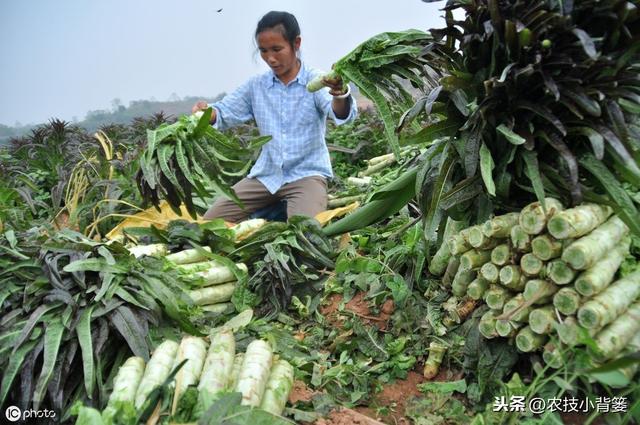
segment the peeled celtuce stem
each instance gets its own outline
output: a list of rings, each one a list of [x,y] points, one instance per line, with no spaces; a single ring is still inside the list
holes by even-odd
[[[553,198],[545,198],[545,204],[546,208],[544,208],[540,202],[535,202],[524,207],[520,213],[519,222],[520,225],[525,232],[531,235],[536,235],[542,232],[546,227],[547,221],[558,212],[564,210],[561,202]]]
[[[529,252],[531,248],[531,237],[520,225],[516,225],[511,228],[510,235],[512,245],[516,251],[523,253],[525,252]]]
[[[547,261],[554,258],[559,257],[562,253],[562,242],[556,240],[550,236],[545,234],[536,237],[531,241],[532,252],[535,256],[544,261]]]
[[[520,351],[525,352],[530,352],[536,350],[540,348],[544,345],[547,340],[547,336],[534,333],[530,326],[526,326],[521,329],[516,336],[515,340],[516,346]]]
[[[209,269],[204,271],[194,273],[192,276],[198,279],[202,286],[217,285],[223,283],[230,282],[236,279],[235,275],[231,269],[225,266],[214,266]],[[235,264],[240,271],[245,273],[249,270],[246,265],[242,263]]]
[[[258,218],[252,219],[245,220],[233,226],[231,229],[234,233],[234,240],[239,241],[249,236],[258,230],[268,222],[265,219]]]
[[[617,246],[606,254],[591,267],[580,274],[574,284],[577,291],[582,295],[589,297],[601,292],[613,281],[615,274],[629,251],[630,241],[630,237],[625,237]]]
[[[524,274],[529,277],[533,277],[538,276],[544,268],[544,262],[531,253],[527,253],[521,257],[520,262],[520,266],[523,273]]]
[[[584,303],[578,311],[578,319],[581,325],[587,328],[600,328],[611,322],[620,315],[637,299],[640,294],[640,271],[636,271],[612,284],[603,291]]]
[[[180,399],[184,392],[189,386],[197,384],[204,364],[207,348],[207,344],[202,338],[190,336],[186,336],[181,340],[174,363],[178,364],[184,360],[188,360],[177,373],[175,379],[175,390],[173,398],[172,410],[172,414],[175,414]]]
[[[145,361],[140,357],[130,357],[119,368],[113,382],[113,390],[109,398],[108,406],[115,408],[117,403],[124,402],[134,402],[136,398],[136,394],[142,379],[145,368]]]
[[[429,346],[429,354],[427,359],[423,370],[423,374],[426,379],[432,379],[438,374],[439,370],[441,364],[447,349],[447,346],[442,344],[435,341],[432,341]]]
[[[503,266],[509,263],[511,258],[511,252],[510,248],[508,244],[500,244],[495,247],[491,252],[491,262],[498,266]]]
[[[519,217],[519,213],[509,213],[503,215],[494,217],[483,224],[482,229],[485,235],[490,238],[505,238],[510,236],[511,229],[516,225],[518,225]]]
[[[576,273],[568,264],[563,261],[559,259],[555,259],[547,264],[546,271],[546,276],[555,283],[559,285],[565,285],[572,282],[576,274]]]
[[[486,280],[491,283],[497,283],[499,280],[499,268],[495,264],[491,263],[485,263],[480,270],[480,275]]]
[[[288,399],[289,394],[293,386],[294,372],[293,367],[285,360],[281,359],[276,362],[272,368],[260,406],[261,409],[278,416],[282,415]]]
[[[369,176],[364,176],[366,177],[349,177],[346,179],[346,183],[352,186],[358,187],[361,188],[366,188],[371,185],[373,179]]]
[[[260,405],[266,386],[273,360],[273,353],[270,346],[267,342],[260,340],[254,340],[248,346],[246,350],[242,366],[235,390],[242,394],[242,399],[241,404],[256,407]]]
[[[229,383],[229,388],[235,390],[240,373],[240,372],[244,359],[244,353],[237,353],[235,357],[232,371]]]
[[[554,295],[553,302],[554,307],[563,314],[568,315],[572,315],[576,313],[579,308],[581,304],[581,297],[578,293],[574,288],[566,287],[567,288],[562,288]]]
[[[165,340],[155,349],[148,363],[136,394],[135,401],[135,405],[136,409],[140,409],[153,389],[162,384],[168,377],[172,369],[178,350],[179,344],[171,340]]]
[[[196,410],[199,412],[205,412],[211,405],[214,401],[215,395],[228,389],[232,374],[235,357],[235,338],[232,332],[228,330],[224,330],[217,333],[211,337],[211,341],[203,367],[198,386],[198,397]]]
[[[562,260],[566,262],[575,270],[585,270],[592,266],[608,252],[613,249],[626,234],[628,230],[627,226],[616,216],[614,216],[587,235],[573,242],[572,244],[565,248],[562,254]]]
[[[623,350],[628,342],[631,341],[640,330],[640,302],[637,302],[629,307],[628,310],[617,318],[596,335],[595,339],[597,350],[590,350],[590,352],[597,361],[603,361],[612,358]]]
[[[209,252],[210,254],[211,250],[209,247],[203,247],[199,249],[194,248],[185,250],[170,254],[165,257],[168,261],[176,265],[182,265],[201,262],[207,260],[207,256],[203,255],[202,251]]]
[[[199,289],[188,291],[188,294],[195,304],[200,306],[222,303],[230,300],[236,287],[236,282],[231,282],[222,284],[205,287]]]
[[[555,239],[564,239],[581,237],[589,233],[603,223],[612,213],[612,209],[606,205],[594,204],[583,204],[560,212],[550,219],[547,226],[549,232]]]

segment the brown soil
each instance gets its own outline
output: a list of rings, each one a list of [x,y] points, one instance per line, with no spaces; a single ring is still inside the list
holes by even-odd
[[[384,425],[383,423],[363,414],[353,410],[345,408],[340,408],[342,409],[332,411],[328,416],[328,417],[320,419],[315,422],[315,425]]]
[[[298,402],[310,402],[312,398],[316,393],[312,390],[302,381],[296,380],[291,391],[289,395],[289,404],[294,404]]]
[[[344,309],[353,313],[362,319],[363,323],[375,325],[381,330],[387,329],[388,322],[394,310],[393,299],[386,300],[381,307],[381,312],[377,315],[373,315],[369,306],[369,301],[365,299],[365,292],[358,292],[352,299],[345,304]],[[337,327],[341,327],[344,323],[344,318],[339,309],[344,297],[340,294],[333,294],[326,300],[324,305],[320,306],[320,313],[327,318],[328,321]]]

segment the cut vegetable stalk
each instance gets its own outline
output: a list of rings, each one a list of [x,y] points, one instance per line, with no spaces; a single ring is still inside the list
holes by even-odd
[[[531,237],[520,225],[516,225],[511,228],[510,235],[512,245],[515,250],[522,253],[530,252],[531,246]]]
[[[332,199],[328,201],[327,206],[330,208],[335,208],[344,206],[348,205],[352,203],[361,201],[364,199],[364,195],[356,195],[352,196],[347,196],[345,197]]]
[[[294,374],[294,368],[285,360],[279,359],[274,365],[269,376],[261,403],[260,408],[274,415],[282,415],[288,399],[291,390],[293,386]]]
[[[520,262],[520,267],[523,273],[524,274],[529,277],[534,277],[539,276],[544,267],[544,262],[531,253],[527,253],[521,257]]]
[[[118,403],[130,403],[134,405],[136,398],[136,393],[141,383],[145,369],[145,363],[143,358],[134,356],[127,359],[120,367],[113,381],[113,389],[108,401],[108,408],[116,408]]]
[[[197,384],[203,367],[207,350],[207,344],[204,339],[190,336],[186,336],[181,340],[176,357],[176,363],[178,364],[186,359],[187,361],[178,372],[175,377],[175,390],[174,392],[171,413],[175,414],[179,402],[184,392],[189,386]]]
[[[555,259],[547,264],[546,271],[546,276],[555,283],[559,285],[565,285],[571,283],[574,279],[576,272],[565,262],[559,259]]]
[[[510,337],[515,336],[520,328],[524,326],[523,322],[519,322],[511,320],[504,320],[498,319],[495,324],[495,328],[498,335],[502,337]]]
[[[551,333],[557,322],[554,306],[549,305],[532,310],[529,315],[528,322],[531,330],[538,334],[545,335]]]
[[[505,238],[510,236],[511,229],[519,223],[519,213],[509,213],[504,215],[494,217],[483,224],[482,229],[485,235],[490,238]]]
[[[272,365],[273,359],[273,353],[271,347],[267,342],[260,340],[254,340],[248,346],[246,350],[242,366],[235,390],[242,394],[242,399],[241,404],[256,407],[260,405],[266,386]]]
[[[223,303],[219,303],[206,305],[201,306],[202,310],[209,313],[220,314],[224,313],[228,310],[230,310],[233,305],[232,303],[228,302],[221,302]]]
[[[501,320],[511,320],[519,322],[528,322],[528,317],[533,307],[529,306],[524,307],[525,302],[526,302],[522,294],[518,294],[506,302],[503,308],[503,312],[501,316]]]
[[[524,289],[526,282],[526,278],[521,275],[519,266],[512,265],[505,265],[500,271],[499,275],[500,283],[504,286],[512,290],[517,291],[521,291]]]
[[[485,263],[480,270],[480,275],[486,280],[491,283],[497,283],[499,280],[499,268],[495,264],[491,263]]]
[[[229,389],[235,389],[237,385],[238,380],[243,363],[244,359],[244,353],[237,353],[235,357],[232,371],[229,383]]]
[[[199,262],[177,265],[174,268],[183,274],[191,274],[206,271],[215,267],[225,267],[224,265],[218,262],[214,261],[203,261]]]
[[[209,286],[229,282],[236,280],[236,276],[230,268],[225,266],[213,266],[207,270],[191,274],[199,282],[198,286]],[[242,272],[247,273],[248,269],[244,263],[239,263],[235,266]]]
[[[490,339],[494,338],[498,336],[496,329],[496,318],[501,313],[491,310],[482,315],[479,322],[478,327],[479,332],[486,338]]]
[[[562,342],[570,347],[573,347],[583,343],[582,339],[587,336],[592,337],[597,333],[599,329],[588,329],[580,326],[578,320],[573,316],[569,316],[556,326],[556,330],[559,337]]]
[[[595,338],[597,350],[590,350],[590,352],[597,361],[603,361],[612,358],[622,351],[625,347],[635,336],[640,330],[640,302],[631,305],[625,313],[621,315],[610,324],[603,329]]]
[[[515,340],[516,346],[520,351],[525,352],[529,352],[534,351],[544,346],[547,340],[547,336],[534,333],[530,326],[526,326],[521,329],[516,336]]]
[[[168,246],[165,244],[160,243],[156,244],[144,245],[139,245],[133,246],[128,248],[129,252],[137,258],[144,256],[148,256],[161,257],[166,255],[168,251]]]
[[[607,206],[598,204],[585,204],[562,211],[553,216],[548,223],[548,231],[555,239],[564,239],[581,237],[587,234],[602,224],[613,212],[611,208]]]
[[[329,72],[321,74],[315,77],[308,82],[306,87],[309,92],[315,92],[325,87],[324,80],[335,80],[341,77],[336,71],[329,71]]]
[[[223,330],[213,335],[203,367],[198,386],[198,400],[196,406],[196,411],[203,414],[213,403],[217,394],[228,389],[232,374],[235,357],[235,338],[232,332],[227,330]]]
[[[135,402],[136,409],[141,409],[150,393],[158,386],[162,384],[168,377],[172,370],[178,350],[179,344],[171,340],[165,340],[155,349],[148,363],[141,381],[136,393]]]
[[[503,266],[509,263],[512,255],[511,250],[508,244],[500,244],[495,247],[491,252],[491,262],[498,266]]]
[[[464,236],[462,232],[460,232],[450,238],[447,242],[449,246],[449,249],[452,255],[460,255],[472,249],[471,245],[469,243]]]
[[[168,261],[176,265],[182,265],[201,262],[209,259],[201,251],[211,252],[211,247],[205,246],[200,249],[192,248],[194,249],[189,249],[170,254],[165,257]]]
[[[547,261],[560,256],[562,253],[562,249],[563,245],[561,241],[556,240],[550,236],[545,234],[546,235],[541,235],[534,238],[531,243],[532,253],[542,261]]]
[[[429,346],[429,354],[424,367],[423,374],[426,379],[432,379],[438,374],[442,361],[447,350],[447,346],[439,343],[435,341],[432,341]]]
[[[239,241],[249,236],[258,230],[268,222],[263,219],[257,218],[243,221],[230,228],[234,233],[234,240]]]
[[[460,268],[466,270],[470,270],[478,268],[489,261],[491,257],[491,250],[481,250],[473,249],[466,252],[460,256]]]
[[[552,296],[558,291],[558,287],[554,284],[545,280],[535,279],[527,282],[524,289],[523,294],[524,299],[534,304],[544,304],[552,302]]]
[[[578,293],[574,288],[566,287],[568,288],[562,288],[554,295],[553,300],[553,304],[555,308],[563,314],[567,315],[571,315],[575,314],[578,310],[581,304],[581,297]]]
[[[468,229],[467,238],[469,243],[473,248],[480,249],[491,249],[497,245],[497,240],[488,237],[483,233],[482,226],[478,225],[472,227]]]
[[[519,222],[520,225],[525,232],[531,235],[536,235],[542,232],[546,227],[547,221],[558,212],[562,211],[563,209],[561,202],[553,198],[545,198],[545,209],[540,202],[535,202],[524,207],[520,213]]]
[[[483,296],[489,285],[489,282],[481,277],[477,277],[467,286],[467,295],[471,298],[475,300],[480,300]]]
[[[485,293],[484,298],[485,302],[491,309],[496,310],[502,310],[506,302],[512,297],[512,293],[505,288],[501,286],[497,285],[491,285]]]
[[[446,288],[451,287],[453,281],[458,271],[459,267],[459,257],[452,257],[449,261],[448,265],[442,278],[442,285]]]
[[[364,170],[358,173],[357,177],[361,178],[369,176],[378,173],[383,170],[396,163],[397,162],[395,157],[382,161],[370,166]]]
[[[460,267],[453,280],[451,285],[452,289],[452,293],[456,296],[461,297],[465,295],[469,284],[476,278],[476,272],[471,270],[465,270]]]
[[[585,270],[592,266],[607,253],[612,250],[625,235],[628,231],[627,226],[616,216],[614,216],[587,235],[575,241],[565,249],[562,255],[562,260],[566,262],[575,270]]]
[[[599,293],[607,287],[612,282],[617,271],[629,251],[630,241],[630,237],[625,237],[617,246],[606,254],[591,267],[580,274],[576,280],[575,285],[576,290],[582,295],[589,297]]]
[[[210,286],[194,290],[188,291],[188,294],[196,305],[206,305],[222,303],[230,300],[236,287],[236,282],[233,282]]]
[[[602,327],[611,322],[620,315],[637,299],[640,294],[640,271],[637,271],[619,280],[612,284],[603,291],[584,303],[578,311],[578,319],[581,325],[590,329]]]
[[[455,221],[448,217],[443,234],[443,242],[429,263],[429,272],[437,276],[441,276],[445,271],[452,255],[448,245],[445,241],[449,240],[453,236],[458,233],[465,224],[463,221]]]
[[[366,177],[348,177],[345,182],[349,185],[354,186],[360,188],[366,188],[370,186],[372,182],[373,178],[369,176],[364,176]]]

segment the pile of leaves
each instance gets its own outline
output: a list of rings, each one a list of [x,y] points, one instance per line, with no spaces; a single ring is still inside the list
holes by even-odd
[[[87,399],[98,405],[105,402],[104,385],[111,373],[116,370],[125,355],[132,353],[146,359],[150,352],[149,329],[168,319],[171,325],[197,335],[197,313],[185,292],[185,287],[176,274],[163,270],[163,260],[151,258],[135,259],[120,243],[102,243],[91,240],[69,229],[54,233],[37,229],[27,234],[15,235],[9,231],[0,238],[0,261],[2,265],[1,328],[0,352],[5,353],[0,366],[4,372],[0,389],[0,404],[16,405],[23,409],[51,407],[61,414],[78,398]]]
[[[161,199],[166,199],[175,212],[180,215],[180,206],[184,203],[190,215],[195,219],[197,212],[192,197],[194,190],[201,199],[209,199],[209,191],[212,187],[217,193],[225,196],[241,204],[226,179],[245,175],[251,165],[252,155],[258,148],[271,139],[271,136],[259,137],[246,146],[218,131],[210,125],[212,109],[210,108],[199,118],[194,115],[180,117],[176,123],[163,125],[152,131],[148,131],[146,148],[139,158],[140,169],[136,177],[139,189],[144,201],[149,202],[158,208]]]

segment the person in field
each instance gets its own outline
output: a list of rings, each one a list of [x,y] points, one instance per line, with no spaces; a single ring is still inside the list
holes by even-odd
[[[269,135],[273,138],[264,145],[257,160],[247,177],[234,185],[234,190],[244,206],[243,209],[227,198],[218,198],[203,217],[208,219],[221,218],[234,223],[245,220],[254,212],[285,200],[287,216],[302,215],[313,217],[327,207],[327,179],[332,177],[331,163],[325,140],[326,122],[328,116],[338,125],[352,121],[357,113],[356,103],[348,87],[340,78],[322,81],[327,88],[311,93],[306,88],[307,83],[323,73],[308,66],[300,57],[301,38],[299,25],[294,15],[286,12],[272,11],[260,18],[255,33],[255,40],[261,57],[271,70],[255,76],[220,101],[210,104],[204,101],[197,102],[192,109],[193,113],[212,107],[212,125],[220,130],[254,119],[262,135]]]

